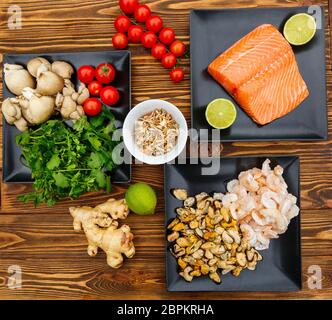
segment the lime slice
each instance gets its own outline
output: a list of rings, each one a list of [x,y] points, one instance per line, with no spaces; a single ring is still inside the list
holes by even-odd
[[[234,122],[236,118],[237,114],[236,109],[234,105],[231,101],[227,99],[220,98],[214,100],[208,104],[205,114],[207,122],[213,127],[217,129],[225,129],[231,126]]]
[[[130,210],[139,215],[150,215],[154,213],[156,208],[157,200],[156,193],[148,184],[144,183],[137,183],[130,186],[126,192],[125,197],[127,203]]]
[[[285,37],[290,44],[297,45],[302,45],[307,43],[314,37],[316,30],[316,24],[315,20],[311,15],[304,13],[299,13],[289,18],[285,24],[283,32]]]

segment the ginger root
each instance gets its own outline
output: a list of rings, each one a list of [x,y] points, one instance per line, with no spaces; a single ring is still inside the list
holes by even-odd
[[[117,219],[124,219],[128,216],[129,210],[127,205],[125,199],[116,200],[114,199],[110,199],[104,203],[99,205],[94,208],[86,206],[80,207],[73,207],[69,208],[70,213],[74,219],[73,224],[74,230],[78,231],[83,229],[86,235],[88,242],[88,247],[87,251],[90,256],[96,256],[99,247],[106,253],[108,265],[113,268],[120,268],[123,264],[123,254],[128,258],[132,258],[135,253],[135,248],[133,242],[134,235],[130,231],[130,227],[125,224],[118,228],[119,224]]]

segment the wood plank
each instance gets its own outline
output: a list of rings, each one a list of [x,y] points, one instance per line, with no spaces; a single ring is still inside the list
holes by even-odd
[[[74,259],[63,257],[43,259],[35,258],[26,258],[22,259],[13,257],[9,259],[0,259],[0,298],[5,299],[90,299],[111,299],[115,300],[126,299],[187,299],[201,299],[205,300],[226,299],[305,299],[309,298],[320,299],[330,299],[332,295],[332,257],[309,256],[303,258],[303,291],[279,293],[255,292],[215,292],[193,293],[167,292],[165,284],[165,273],[163,261],[154,254],[150,256],[149,263],[138,261],[133,265],[125,265],[122,269],[112,270],[106,267],[104,261],[97,258],[81,257]],[[8,278],[7,268],[12,265],[20,265],[22,270],[22,288],[13,290],[7,288]],[[313,290],[308,288],[308,267],[317,264],[317,260],[322,271],[322,289]]]

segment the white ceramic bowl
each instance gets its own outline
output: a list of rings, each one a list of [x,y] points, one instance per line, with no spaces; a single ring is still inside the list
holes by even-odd
[[[129,152],[137,159],[142,162],[149,164],[163,164],[174,160],[183,150],[186,144],[188,133],[188,129],[186,121],[181,111],[175,106],[167,101],[156,99],[152,99],[140,103],[131,110],[126,117],[123,126],[123,137],[124,143]],[[156,156],[150,156],[143,153],[136,144],[134,135],[135,123],[142,116],[155,110],[156,109],[163,109],[170,114],[179,125],[179,134],[177,143],[173,149],[164,155]]]

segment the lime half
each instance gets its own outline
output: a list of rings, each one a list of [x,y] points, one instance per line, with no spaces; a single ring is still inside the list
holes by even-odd
[[[225,129],[231,126],[234,122],[236,118],[237,114],[236,109],[234,105],[231,101],[227,99],[220,98],[214,100],[208,104],[205,114],[207,122],[213,127],[217,129]]]
[[[311,15],[304,13],[299,13],[289,18],[285,24],[283,32],[285,37],[290,44],[297,45],[302,45],[308,43],[314,36],[316,32],[316,24],[315,20]]]

